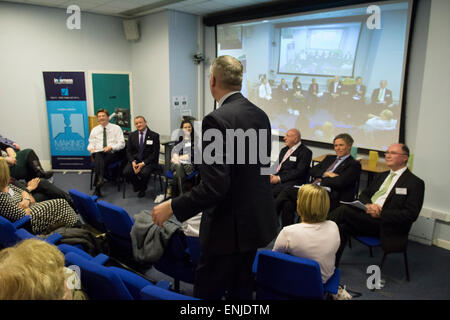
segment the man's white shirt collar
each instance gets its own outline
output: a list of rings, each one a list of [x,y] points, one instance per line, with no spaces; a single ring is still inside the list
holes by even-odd
[[[228,93],[223,96],[218,102],[218,108],[220,108],[226,99],[232,95],[241,91],[232,91]]]

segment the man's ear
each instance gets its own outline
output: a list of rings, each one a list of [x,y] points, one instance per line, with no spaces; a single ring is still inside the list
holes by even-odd
[[[211,87],[215,87],[216,85],[216,79],[214,75],[212,74],[210,78],[210,83]]]

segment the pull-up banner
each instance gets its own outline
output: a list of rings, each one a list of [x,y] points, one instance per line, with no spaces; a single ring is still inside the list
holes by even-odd
[[[87,149],[89,133],[84,72],[43,72],[44,83],[46,95],[51,157],[53,169],[65,169],[69,170],[84,169],[90,169],[90,155]]]

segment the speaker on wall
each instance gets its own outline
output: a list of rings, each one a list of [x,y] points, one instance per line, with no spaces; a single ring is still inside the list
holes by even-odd
[[[138,24],[136,20],[123,20],[123,27],[126,40],[138,40],[139,38],[139,31]]]

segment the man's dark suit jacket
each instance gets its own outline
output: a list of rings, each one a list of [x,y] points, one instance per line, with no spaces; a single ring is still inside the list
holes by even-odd
[[[159,134],[152,131],[147,127],[147,131],[145,136],[143,153],[142,160],[145,164],[145,166],[150,166],[155,170],[158,166],[158,161],[159,157],[160,145]],[[135,161],[139,163],[138,157],[139,151],[139,131],[137,130],[129,134],[126,148],[127,158],[129,162]]]
[[[334,84],[337,82],[335,81],[330,81],[328,85],[328,91],[330,94],[333,93],[340,94],[343,88],[343,84],[342,81],[339,81],[337,86],[336,88],[336,92],[334,92]]]
[[[224,152],[217,152],[224,163],[200,164],[200,170],[201,182],[188,193],[172,200],[173,213],[179,221],[184,221],[202,211],[202,218],[200,228],[200,245],[202,252],[218,254],[228,254],[248,252],[267,245],[276,236],[277,220],[269,175],[261,175],[260,169],[264,166],[258,158],[257,164],[229,164],[225,163],[227,150],[224,140],[223,147]],[[250,102],[239,93],[235,93],[226,99],[222,106],[208,115],[203,119],[202,126],[203,138],[207,129],[215,129],[220,131],[225,138],[225,129],[241,129],[245,131],[249,129],[266,130],[264,136],[267,145],[266,154],[270,160],[271,140],[271,126],[267,115],[260,109]],[[203,140],[203,163],[205,160],[205,149],[211,142]],[[247,155],[249,148],[248,143],[245,148]],[[266,167],[270,166],[269,160]]]
[[[362,84],[360,86],[361,95],[357,90],[357,84],[354,84],[352,90],[352,96],[358,96],[363,99],[365,97],[366,93],[366,86]]]
[[[331,210],[339,205],[339,201],[353,201],[357,191],[355,187],[360,178],[361,164],[351,156],[349,156],[333,171],[340,176],[332,178],[328,177],[322,178],[320,185],[324,187],[328,187],[331,189],[330,198],[330,210]],[[313,178],[314,179],[323,177],[322,176],[336,159],[337,155],[327,155],[324,160],[312,168],[311,167],[310,173]]]
[[[385,95],[384,100],[386,103],[386,105],[389,105],[393,103],[392,92],[392,91],[386,88],[385,91]],[[371,97],[371,102],[372,104],[376,104],[378,100],[378,96],[379,94],[380,88],[376,88],[378,89],[374,89],[374,90]]]
[[[301,185],[307,183],[309,178],[309,173],[310,165],[312,157],[312,153],[310,149],[303,144],[301,144],[285,161],[281,166],[280,171],[276,175],[280,176],[282,188],[295,185]],[[287,146],[281,149],[277,165],[282,161],[286,153],[290,149]],[[295,158],[295,162],[290,160]]]
[[[383,248],[386,252],[393,251],[397,251],[403,249],[408,239],[408,234],[413,223],[417,219],[423,204],[425,186],[424,181],[417,177],[407,169],[399,178],[386,199],[381,212],[381,232],[380,236]],[[363,204],[371,203],[371,198],[375,192],[379,190],[380,187],[388,175],[390,171],[386,171],[377,175],[369,186],[360,194],[359,199]],[[406,189],[406,194],[401,194],[403,190],[399,190],[396,188],[402,188]]]

